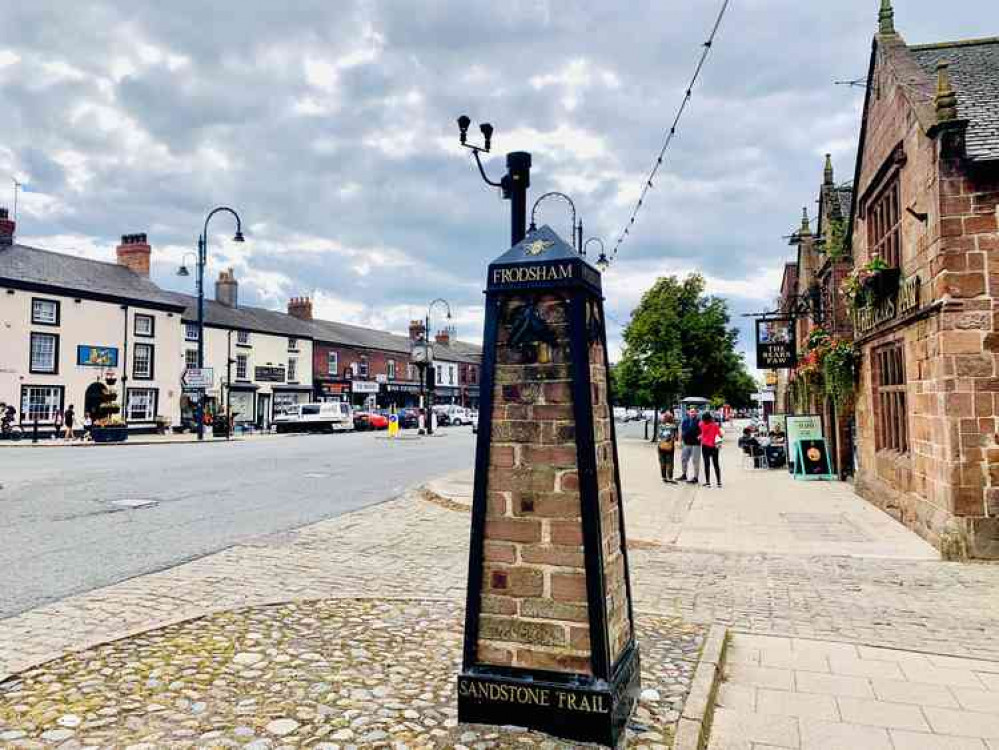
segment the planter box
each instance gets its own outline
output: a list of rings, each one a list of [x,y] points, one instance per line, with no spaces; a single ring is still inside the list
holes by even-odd
[[[120,426],[92,426],[91,433],[92,438],[95,443],[105,443],[122,442],[128,439],[128,430],[127,426],[122,425]]]
[[[893,295],[898,291],[901,278],[901,270],[897,268],[890,268],[879,272],[871,278],[865,284],[865,288],[873,300],[881,301]]]

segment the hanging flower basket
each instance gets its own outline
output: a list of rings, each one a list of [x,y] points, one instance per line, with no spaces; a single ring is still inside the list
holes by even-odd
[[[881,301],[886,299],[897,293],[901,278],[901,270],[897,268],[888,268],[879,271],[865,281],[865,287],[868,291],[872,299],[876,301]]]
[[[877,253],[867,263],[854,269],[843,282],[841,290],[850,308],[855,311],[872,303],[882,300],[897,291],[901,276],[900,269],[890,267]]]

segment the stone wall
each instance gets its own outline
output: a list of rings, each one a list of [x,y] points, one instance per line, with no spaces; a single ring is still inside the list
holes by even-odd
[[[900,168],[902,277],[919,276],[922,313],[915,320],[890,323],[862,340],[862,364],[857,406],[860,465],[857,489],[868,498],[950,555],[999,556],[999,469],[996,442],[999,384],[996,356],[999,351],[999,236],[996,232],[996,204],[999,197],[999,170],[972,167],[963,157],[959,128],[929,134],[912,85],[899,86],[895,76],[911,74],[906,51],[889,39],[878,53],[858,185],[858,209],[879,170],[905,154]],[[898,340],[904,343],[910,449],[907,454],[876,450],[873,354],[878,347]],[[859,211],[854,221],[853,252],[858,265],[869,260],[865,218]]]
[[[540,344],[532,357],[509,345],[509,320],[524,300],[509,300],[503,306],[497,348],[484,553],[484,574],[478,652],[479,663],[592,674],[575,431],[572,398],[567,304],[553,295],[538,299],[538,309],[554,336],[554,344]]]

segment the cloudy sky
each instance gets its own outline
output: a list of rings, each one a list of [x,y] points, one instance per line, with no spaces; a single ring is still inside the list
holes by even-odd
[[[442,295],[452,303],[461,338],[481,338],[481,290],[488,261],[506,249],[509,205],[480,180],[469,154],[458,146],[455,116],[465,113],[496,128],[488,171],[498,180],[507,150],[533,152],[532,196],[554,189],[572,194],[588,233],[611,244],[626,221],[720,5],[719,0],[655,0],[564,2],[557,0],[361,0],[69,1],[34,0],[7,4],[0,31],[0,205],[11,203],[12,177],[28,185],[19,203],[18,234],[22,243],[109,260],[122,233],[147,232],[154,247],[153,276],[164,287],[191,291],[191,281],[174,275],[184,252],[193,249],[206,212],[218,203],[234,206],[243,217],[249,241],[234,246],[227,218],[213,219],[210,274],[233,265],[245,303],[283,309],[289,296],[312,295],[317,315],[404,332],[409,317],[422,317],[429,300]],[[781,238],[797,225],[802,205],[813,211],[825,152],[833,153],[837,182],[851,179],[862,90],[833,83],[864,76],[880,0],[734,0],[665,169],[605,282],[613,342],[645,289],[661,274],[700,270],[737,313],[767,309],[778,290],[781,270],[792,251]],[[992,0],[895,0],[897,27],[911,43],[999,34],[999,6]],[[540,219],[567,235],[569,220],[560,203],[549,202]]]

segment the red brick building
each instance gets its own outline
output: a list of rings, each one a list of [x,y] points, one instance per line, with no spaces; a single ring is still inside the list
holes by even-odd
[[[911,46],[896,32],[890,0],[882,0],[879,32],[873,40],[855,179],[849,231],[855,267],[862,268],[877,254],[890,269],[873,275],[863,302],[854,313],[855,337],[861,351],[861,372],[856,404],[859,452],[857,491],[952,556],[999,557],[999,447],[996,436],[999,407],[999,235],[996,228],[999,185],[999,38]]]
[[[378,407],[418,405],[420,391],[419,372],[410,360],[413,343],[423,335],[424,325],[418,321],[411,323],[408,336],[332,321],[314,319],[312,301],[308,298],[292,298],[288,304],[288,314],[301,320],[310,321],[313,338],[313,381],[316,399],[343,399],[358,407],[374,401]],[[478,380],[482,347],[452,339],[450,331],[440,331],[434,344],[436,361],[450,377],[438,378],[435,396],[435,403],[454,403],[478,407]]]

